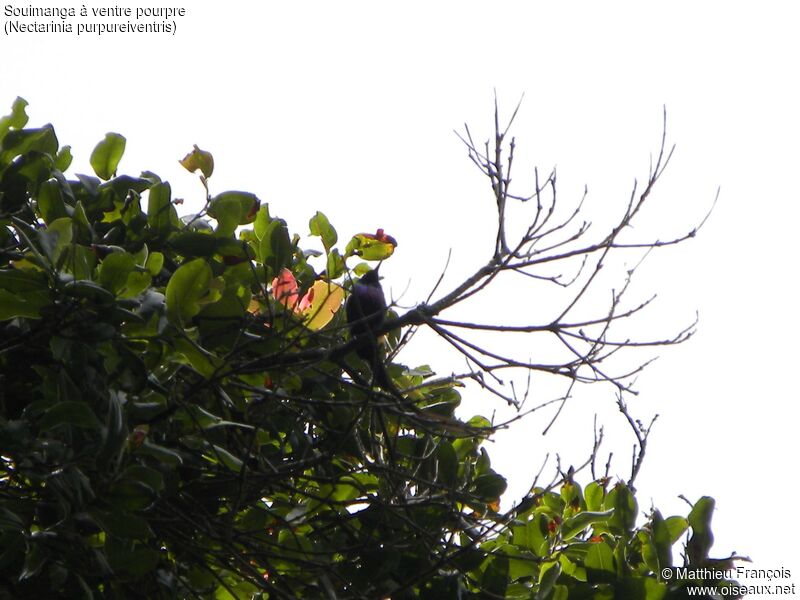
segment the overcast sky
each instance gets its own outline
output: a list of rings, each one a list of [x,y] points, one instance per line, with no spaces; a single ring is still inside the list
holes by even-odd
[[[88,153],[107,131],[119,131],[129,140],[121,171],[153,170],[172,182],[174,194],[197,208],[203,188],[176,163],[196,143],[216,156],[212,193],[236,188],[254,192],[302,235],[316,209],[324,211],[343,237],[382,227],[399,240],[397,254],[381,269],[395,297],[407,306],[423,300],[452,249],[450,282],[480,265],[491,253],[493,204],[489,191],[453,131],[467,122],[480,140],[491,134],[494,92],[506,116],[525,94],[516,126],[519,171],[557,167],[563,203],[576,202],[587,184],[593,211],[621,211],[635,179],[643,180],[660,139],[664,105],[668,115],[668,137],[678,148],[658,189],[645,231],[663,238],[687,232],[707,213],[719,188],[720,200],[697,240],[647,258],[634,289],[641,299],[658,292],[658,305],[641,323],[642,333],[672,331],[701,314],[697,335],[687,344],[660,352],[660,358],[639,380],[632,412],[644,418],[660,413],[638,485],[642,511],[652,503],[668,514],[686,509],[676,495],[716,497],[715,552],[749,554],[760,568],[789,568],[800,578],[800,559],[792,548],[800,531],[792,516],[797,496],[798,422],[796,243],[800,122],[796,64],[800,49],[796,15],[788,2],[618,3],[463,2],[193,2],[185,4],[186,16],[172,18],[175,33],[30,33],[0,34],[0,106],[4,115],[17,95],[28,99],[32,125],[53,122],[61,142],[73,146],[74,172],[89,172]],[[632,440],[615,412],[612,390],[577,396],[551,436],[540,436],[547,417],[521,422],[490,449],[496,468],[510,478],[512,494],[523,495],[546,452],[561,452],[567,464],[579,462],[591,446],[591,423],[595,413],[606,426],[616,476],[627,477]],[[490,305],[510,315],[536,314],[537,297],[509,295],[509,302]],[[422,344],[405,363],[435,362]],[[136,19],[74,18],[72,23],[119,23]],[[469,404],[491,414],[491,398],[472,397]],[[31,4],[7,0],[13,8]]]

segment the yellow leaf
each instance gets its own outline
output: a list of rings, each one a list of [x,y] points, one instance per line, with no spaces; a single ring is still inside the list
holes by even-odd
[[[214,167],[214,161],[211,153],[200,149],[197,145],[194,145],[193,150],[184,157],[183,159],[179,161],[182,166],[190,172],[194,172],[200,170],[203,176],[207,179],[212,175]]]
[[[306,327],[314,331],[322,329],[333,317],[340,308],[344,298],[344,291],[341,286],[322,280],[317,280],[301,302],[302,313],[304,317]]]

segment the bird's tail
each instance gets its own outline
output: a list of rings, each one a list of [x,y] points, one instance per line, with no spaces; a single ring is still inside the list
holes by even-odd
[[[396,386],[391,379],[384,363],[377,343],[372,339],[364,338],[357,349],[357,355],[369,365],[373,379],[373,384],[381,388],[385,391],[402,398]]]
[[[389,376],[385,365],[379,356],[371,364],[375,384],[376,384],[383,389],[388,392],[399,395],[399,392]]]

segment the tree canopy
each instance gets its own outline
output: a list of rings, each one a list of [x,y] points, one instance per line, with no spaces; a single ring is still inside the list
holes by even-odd
[[[0,598],[541,598],[676,598],[697,581],[670,579],[662,569],[673,566],[683,539],[683,565],[710,566],[712,498],[691,502],[686,515],[664,516],[655,508],[642,515],[633,484],[642,463],[649,429],[628,413],[626,398],[638,366],[619,373],[606,367],[619,352],[644,345],[667,346],[687,339],[692,327],[660,340],[615,340],[616,322],[636,316],[648,303],[626,306],[623,286],[593,316],[575,316],[610,253],[675,244],[694,235],[695,229],[673,240],[631,241],[624,238],[670,158],[664,143],[643,190],[634,193],[613,228],[593,239],[577,205],[563,220],[556,209],[556,172],[538,181],[531,195],[517,194],[510,186],[514,146],[496,115],[494,138],[481,148],[467,128],[462,136],[471,158],[489,180],[498,211],[495,252],[464,282],[402,313],[393,306],[381,325],[383,362],[391,384],[376,386],[375,367],[358,358],[343,307],[355,280],[393,255],[398,243],[388,230],[354,234],[344,239],[321,211],[313,215],[307,229],[324,250],[307,250],[272,205],[245,191],[210,192],[215,159],[196,145],[180,162],[200,180],[208,200],[200,212],[181,216],[169,183],[150,171],[135,176],[117,173],[127,140],[109,132],[90,155],[93,175],[66,176],[72,157],[51,126],[27,127],[26,102],[18,98],[0,124]],[[479,414],[466,419],[456,413],[466,381],[502,402],[520,405],[519,397],[501,386],[497,373],[512,369],[549,375],[571,387],[588,383],[610,384],[638,442],[629,480],[614,481],[595,466],[600,439],[584,465],[559,471],[507,508],[500,508],[507,481],[494,470],[484,443],[503,425]],[[445,311],[479,294],[504,273],[526,273],[534,283],[575,290],[558,315],[528,326],[444,319]],[[431,328],[471,366],[464,374],[437,375],[434,364],[403,365],[397,356],[419,328]],[[474,341],[485,332],[547,337],[561,347],[552,360],[526,361]],[[528,225],[517,238],[507,233],[505,211],[511,201],[533,207]]]

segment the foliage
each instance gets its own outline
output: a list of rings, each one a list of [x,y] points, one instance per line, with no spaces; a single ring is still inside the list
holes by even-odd
[[[284,222],[253,194],[233,190],[210,196],[202,212],[179,218],[169,184],[150,171],[136,177],[117,173],[126,139],[109,133],[90,156],[96,176],[66,177],[71,150],[60,146],[53,127],[26,128],[25,102],[18,98],[0,130],[0,598],[612,598],[677,598],[686,584],[665,580],[660,570],[673,564],[675,544],[688,532],[688,565],[708,563],[712,499],[700,499],[687,517],[664,517],[653,509],[642,524],[632,484],[599,477],[582,488],[570,472],[534,490],[509,512],[499,512],[506,480],[493,470],[483,443],[496,427],[481,415],[464,422],[454,415],[460,401],[459,378],[438,378],[426,364],[410,369],[392,358],[405,340],[398,326],[418,324],[437,313],[427,306],[387,323],[387,370],[399,391],[373,388],[368,367],[353,354],[341,306],[346,292],[367,263],[390,258],[398,242],[384,232],[352,235],[341,251],[337,231],[321,212],[312,217],[309,230],[324,246],[322,275]],[[181,163],[199,172],[206,191],[214,166],[212,155],[196,147]]]

